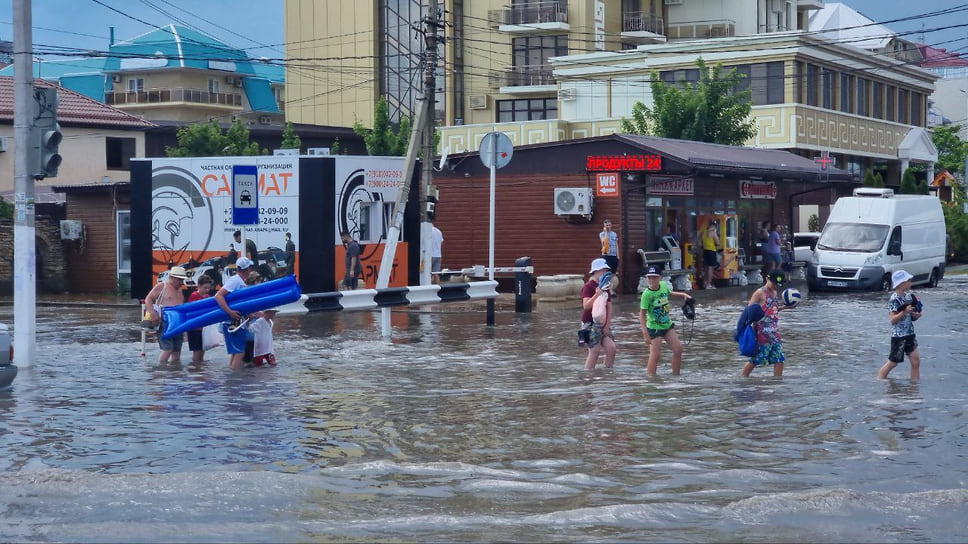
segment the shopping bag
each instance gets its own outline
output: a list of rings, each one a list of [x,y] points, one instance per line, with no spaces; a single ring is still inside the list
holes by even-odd
[[[216,323],[203,327],[202,332],[203,349],[207,351],[223,344],[223,337],[219,329],[220,324]]]
[[[744,356],[751,357],[756,354],[758,349],[757,334],[752,324],[749,324],[739,336],[738,342],[740,354]]]

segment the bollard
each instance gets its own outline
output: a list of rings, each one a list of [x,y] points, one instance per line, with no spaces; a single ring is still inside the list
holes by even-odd
[[[523,271],[517,271],[515,274],[515,311],[521,313],[532,312],[531,272]],[[515,260],[514,267],[530,267],[532,264],[532,258],[525,256]]]

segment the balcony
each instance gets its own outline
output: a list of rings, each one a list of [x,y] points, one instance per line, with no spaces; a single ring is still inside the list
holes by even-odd
[[[621,36],[623,40],[641,43],[664,43],[666,40],[664,23],[664,19],[645,12],[628,12],[623,14],[623,24]]]
[[[489,74],[489,84],[492,89],[500,89],[506,87],[521,87],[555,85],[555,79],[553,75],[553,67],[547,64],[540,65],[529,65],[509,67],[501,71],[494,71]]]
[[[105,93],[105,103],[114,106],[160,104],[183,102],[234,107],[242,107],[243,103],[242,95],[238,93],[214,93],[203,90],[184,88],[163,88],[161,89],[151,89],[143,91],[122,91]]]
[[[536,31],[556,31],[569,30],[567,6],[567,1],[550,0],[546,1],[513,6],[489,11],[488,18],[489,22],[492,27],[496,26],[501,32],[518,33],[532,33]]]
[[[824,8],[824,0],[797,0],[797,10],[818,10]]]
[[[676,23],[669,23],[666,32],[667,38],[671,40],[700,39],[726,37],[731,37],[735,36],[735,30],[736,22],[731,20],[708,20],[704,21],[699,21]]]

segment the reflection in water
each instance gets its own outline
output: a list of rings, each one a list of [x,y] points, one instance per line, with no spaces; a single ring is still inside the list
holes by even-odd
[[[968,315],[968,284],[946,279],[944,288],[918,294],[934,310],[918,323],[923,362],[921,382],[875,380],[890,335],[883,294],[815,295],[781,318],[788,363],[782,377],[738,377],[744,362],[731,338],[733,324],[748,295],[725,292],[700,302],[693,340],[685,349],[682,376],[645,377],[646,348],[641,338],[634,296],[618,299],[615,327],[619,348],[615,369],[581,370],[584,352],[575,345],[573,309],[497,315],[497,326],[486,328],[484,311],[393,311],[394,341],[379,338],[379,312],[320,314],[276,320],[277,367],[228,371],[224,352],[211,352],[207,362],[160,365],[138,355],[139,334],[116,325],[134,321],[120,310],[39,309],[38,362],[21,370],[13,389],[0,393],[0,537],[6,541],[231,541],[382,540],[673,541],[965,541],[968,536],[963,520],[968,472],[961,460],[966,443],[966,347],[958,326]],[[64,313],[79,325],[64,331]]]

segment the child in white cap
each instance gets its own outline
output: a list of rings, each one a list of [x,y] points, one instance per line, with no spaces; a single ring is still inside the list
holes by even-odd
[[[608,369],[613,366],[616,350],[616,345],[610,328],[611,320],[611,314],[610,285],[601,280],[611,269],[604,258],[597,258],[591,262],[588,280],[581,290],[582,304],[582,326],[580,330],[580,336],[584,345],[588,348],[588,352],[584,368],[588,370],[594,369],[602,352],[605,354],[604,364]],[[596,302],[605,306],[604,318],[600,321],[593,317],[593,310]]]
[[[888,303],[888,308],[892,327],[891,344],[888,360],[879,370],[878,378],[886,379],[888,375],[899,363],[903,362],[906,353],[910,366],[910,379],[915,380],[920,379],[920,359],[917,339],[914,331],[913,322],[920,318],[922,308],[920,303],[914,295],[910,292],[912,275],[904,270],[897,270],[892,275],[892,286],[893,290]]]

